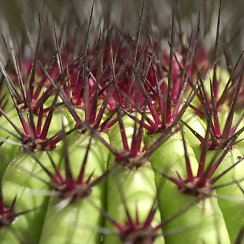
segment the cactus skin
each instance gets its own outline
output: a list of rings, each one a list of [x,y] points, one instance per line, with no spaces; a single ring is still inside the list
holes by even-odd
[[[42,226],[47,208],[49,196],[44,194],[39,196],[38,191],[46,191],[50,190],[50,187],[44,183],[33,177],[29,174],[33,174],[48,181],[48,179],[42,169],[35,162],[29,155],[23,155],[22,157],[18,157],[9,164],[2,179],[3,189],[10,189],[7,191],[3,190],[3,195],[7,202],[11,202],[14,197],[17,196],[17,206],[16,211],[20,212],[22,211],[31,210],[30,212],[24,215],[17,217],[12,226],[14,232],[8,231],[3,229],[3,233],[2,241],[6,243],[19,243],[19,240],[12,234],[16,232],[16,235],[19,236],[20,240],[24,240],[28,237],[33,242],[37,243],[40,237]],[[39,160],[44,161],[47,167],[52,168],[47,155],[41,151],[38,155]],[[53,158],[59,159],[60,151],[55,151],[53,154]]]
[[[216,189],[216,195],[219,196],[218,201],[219,206],[223,214],[228,232],[232,244],[236,240],[240,230],[244,224],[244,219],[240,218],[244,213],[244,208],[242,207],[244,203],[243,194],[242,189],[235,184],[230,185],[222,187]],[[215,184],[220,186],[228,182],[228,183],[241,181],[243,177],[244,167],[244,162],[243,160],[231,170],[219,179]],[[230,150],[221,163],[217,170],[213,176],[216,176],[221,173],[228,169],[242,158],[241,154],[236,146]],[[206,161],[210,162],[216,151],[208,151]],[[238,184],[243,188],[243,183],[242,181]],[[231,200],[236,198],[237,202]],[[219,150],[220,154],[223,150]]]
[[[165,236],[166,243],[177,243],[181,241],[185,243],[189,242],[200,243],[204,242],[209,243],[217,243],[223,241],[230,243],[228,234],[222,214],[219,208],[217,200],[213,197],[208,197],[201,199],[196,196],[192,196],[180,191],[171,181],[164,181],[160,173],[164,173],[168,176],[175,176],[176,172],[183,178],[187,175],[186,174],[184,151],[181,134],[177,131],[162,145],[160,146],[158,150],[153,153],[150,159],[153,168],[157,170],[157,174],[155,176],[155,181],[159,194],[159,204],[162,220],[166,220],[188,207],[193,205],[190,209],[178,217],[163,229]],[[195,175],[198,164],[193,151],[186,140],[187,149],[193,173]],[[148,136],[147,140],[151,143],[159,138],[161,134],[153,134]],[[167,235],[167,231],[172,231],[176,228],[176,234]],[[189,228],[189,232],[180,229],[182,225]],[[177,233],[177,228],[179,228],[179,233]],[[220,236],[218,237],[218,232]]]
[[[150,165],[149,161],[146,160],[143,164],[137,168],[133,164],[131,169],[130,166],[123,165],[123,162],[117,161],[112,153],[109,159],[108,167],[112,169],[117,163],[117,167],[107,180],[107,212],[119,223],[123,226],[128,221],[126,211],[126,207],[133,221],[136,221],[136,214],[138,211],[140,223],[144,223],[146,220],[154,202],[156,190],[154,182],[154,173]],[[110,144],[119,152],[123,152],[123,145],[121,137],[120,128],[118,124],[116,124],[109,129],[108,133],[110,140]],[[132,146],[135,121],[128,117],[123,117],[122,121],[127,139],[128,144],[131,149]],[[104,244],[122,243],[120,237],[113,235],[105,235]],[[151,223],[152,226],[156,226],[160,224],[161,220],[158,208]],[[164,240],[163,236],[158,236],[154,242],[157,244],[164,244]],[[113,224],[106,220],[106,227],[114,229]],[[129,160],[134,158],[129,156]],[[143,212],[139,210],[143,208]],[[142,142],[141,147],[144,146]]]
[[[67,243],[67,240],[72,243],[79,243],[81,239],[86,243],[98,243],[101,238],[99,233],[94,234],[94,230],[103,224],[103,219],[100,212],[91,204],[95,204],[100,209],[104,209],[105,199],[104,197],[105,193],[105,186],[103,182],[102,184],[92,187],[90,194],[79,199],[79,195],[73,202],[69,203],[69,199],[63,199],[58,196],[51,198],[48,204],[48,207],[41,236],[40,243]],[[91,143],[85,170],[85,177],[89,177],[92,172],[94,172],[92,179],[95,179],[105,173],[107,167],[108,153],[108,149],[97,140],[95,138]],[[71,164],[71,170],[72,174],[75,179],[78,177],[78,173],[77,169],[82,168],[81,164],[85,156],[89,139],[89,135],[85,133],[68,140],[75,141],[74,145],[69,148],[69,156]],[[108,136],[104,133],[100,134],[108,143],[109,141]],[[63,162],[60,169],[64,168]],[[52,226],[58,226],[54,230]]]

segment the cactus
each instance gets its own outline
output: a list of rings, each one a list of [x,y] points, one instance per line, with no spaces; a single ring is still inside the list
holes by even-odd
[[[144,4],[141,9],[138,26],[135,32],[135,37],[109,23],[109,18],[105,13],[97,27],[93,26],[94,7],[97,3],[93,2],[89,18],[76,30],[72,19],[65,17],[62,24],[53,23],[51,29],[45,18],[49,15],[45,2],[39,20],[35,46],[31,41],[31,35],[24,20],[25,32],[29,39],[21,41],[2,37],[8,60],[6,65],[0,60],[1,81],[0,86],[0,235],[1,243],[90,243],[121,244],[182,243],[243,243],[244,183],[243,137],[244,131],[243,123],[244,109],[243,98],[244,82],[241,64],[242,55],[232,64],[225,49],[227,68],[218,61],[221,55],[220,38],[222,1],[220,0],[212,60],[201,40],[201,12],[192,28],[191,34],[184,39],[179,4],[173,7],[169,36],[159,38],[149,27],[143,34]],[[50,29],[52,39],[45,36]]]

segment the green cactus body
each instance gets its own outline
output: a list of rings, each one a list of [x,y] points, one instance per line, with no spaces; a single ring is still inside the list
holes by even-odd
[[[1,230],[0,232],[2,243],[19,243],[19,240],[15,237],[19,237],[21,241],[26,241],[26,237],[31,242],[37,243],[39,239],[46,210],[49,197],[49,193],[50,187],[46,184],[33,176],[39,177],[44,180],[50,181],[42,169],[34,160],[30,155],[23,155],[12,161],[8,166],[5,172],[2,182],[4,189],[9,189],[3,192],[4,198],[10,204],[16,196],[17,198],[17,207],[15,211],[18,212],[26,211],[30,210],[30,212],[23,215],[18,216],[11,226]],[[46,153],[42,152],[34,154],[47,168],[51,168],[50,162]],[[52,156],[56,161],[60,160],[60,151],[53,151]],[[14,234],[12,233],[16,233],[16,236]]]
[[[134,222],[136,219],[136,210],[138,212],[140,223],[144,223],[149,213],[155,199],[156,190],[154,182],[154,173],[148,161],[145,161],[143,165],[137,168],[129,168],[119,163],[107,180],[107,211],[110,216],[123,226],[128,221],[126,213],[125,204]],[[108,132],[111,144],[119,152],[123,151],[123,148],[119,126],[116,123]],[[134,121],[127,116],[122,118],[129,145],[131,146],[134,129]],[[109,234],[105,236],[104,244],[112,244],[123,243],[118,235]],[[159,211],[157,210],[151,225],[156,226],[160,224],[161,220]],[[110,169],[117,163],[114,156],[110,154],[109,167]],[[160,244],[164,243],[163,236],[159,236],[153,243]],[[106,221],[106,227],[110,229],[116,229],[109,221]],[[125,202],[123,204],[123,198]]]
[[[131,216],[135,220],[136,209],[138,209],[139,214],[139,218],[142,223],[145,221],[148,214],[152,206],[155,195],[155,188],[153,180],[154,176],[153,172],[149,165],[146,165],[134,170],[122,168],[120,165],[117,169],[118,171],[111,175],[108,180],[107,187],[107,211],[118,223],[125,224],[126,220],[127,220],[126,215],[125,207],[121,198],[124,197],[128,209]],[[105,236],[104,243],[109,244],[113,244],[122,243],[119,237],[115,234],[109,234]],[[160,224],[161,220],[159,212],[157,212],[152,223],[153,226]],[[164,243],[163,237],[158,237],[154,243]],[[107,223],[106,227],[110,229],[113,228],[111,223]]]
[[[104,204],[105,200],[104,197],[105,193],[104,184],[101,183],[97,186],[92,187],[90,195],[86,196],[80,200],[78,196],[72,203],[69,198],[52,197],[49,202],[47,211],[41,236],[40,243],[68,243],[66,242],[77,244],[82,242],[87,243],[99,243],[100,239],[100,235],[98,232],[97,228],[103,225],[102,215],[98,209],[104,209]],[[91,145],[85,170],[85,176],[89,176],[94,171],[92,178],[93,180],[105,173],[108,156],[108,151],[98,140],[94,139]],[[82,161],[85,155],[87,144],[88,146],[89,137],[87,134],[83,134],[72,139],[76,145],[70,145],[69,156],[71,163],[71,169],[74,179],[78,178],[78,173],[81,167]],[[101,133],[99,134],[108,142],[107,134]],[[61,169],[65,166],[62,164]]]
[[[12,143],[5,142],[3,141],[6,140],[15,140],[15,138],[6,131],[2,129],[0,131],[0,139],[3,143],[0,147],[1,162],[0,165],[0,176],[3,176],[5,170],[9,163],[17,156],[21,149],[21,146],[17,145],[13,145]],[[8,116],[15,125],[19,128],[21,127],[21,123],[20,122],[17,114],[15,110],[15,109],[8,112]],[[15,134],[17,134],[16,133],[11,124],[7,122],[7,120],[2,116],[0,116],[0,123],[3,128]]]
[[[204,199],[200,199],[198,203],[197,198],[193,196],[187,195],[179,191],[179,189],[171,182],[168,181],[163,183],[163,187],[160,191],[159,201],[162,219],[163,220],[168,219],[183,210],[184,213],[175,218],[172,222],[165,226],[164,230],[164,234],[166,243],[173,243],[171,244],[180,243],[210,243],[214,244],[221,243],[231,243],[229,237],[224,220],[222,213],[218,205],[218,201],[213,197],[208,197]],[[185,211],[188,207],[189,211]]]
[[[205,136],[206,128],[205,122],[199,118],[191,108],[189,108],[184,114],[182,120],[188,125],[195,131],[200,135],[203,137]],[[196,137],[188,127],[184,126],[183,129],[184,127],[185,136],[194,152],[198,150],[200,143],[199,139]]]
[[[240,216],[244,216],[244,204],[243,193],[241,189],[244,185],[242,180],[244,176],[244,162],[243,160],[233,168],[219,179],[214,185],[219,186],[223,185],[224,186],[216,189],[216,193],[218,197],[218,203],[221,210],[223,214],[225,221],[229,234],[231,242],[232,243],[235,241],[240,230],[244,224],[244,220]],[[239,150],[235,147],[231,150],[230,150],[220,164],[217,170],[214,174],[213,177],[223,172],[229,168],[237,162],[242,156]],[[206,162],[210,163],[216,151],[208,151],[207,158]],[[233,184],[225,186],[226,183],[231,183],[232,182]],[[224,150],[219,150],[220,155]],[[238,183],[240,186],[239,188]]]
[[[138,8],[141,1],[94,1],[86,0],[80,1],[81,10],[77,8],[76,1],[31,1],[24,5],[18,0],[9,0],[8,8],[3,8],[0,24],[1,33],[0,54],[0,244],[166,244],[241,244],[244,239],[244,119],[243,52],[236,56],[241,46],[243,36],[239,34],[240,23],[230,23],[231,19],[242,19],[223,6],[229,1],[219,0],[218,10],[216,1],[190,1],[192,6],[182,1],[143,1],[140,12]],[[210,162],[216,152],[225,153],[222,160]],[[12,16],[18,17],[18,31],[13,25]],[[199,14],[194,13],[189,19],[191,7],[199,10]],[[168,18],[162,19],[161,8]],[[169,14],[172,7],[172,18],[170,22]]]
[[[155,180],[159,196],[159,205],[162,221],[165,221],[182,211],[183,212],[163,228],[165,239],[167,243],[176,243],[180,242],[185,243],[218,243],[224,241],[223,243],[230,243],[228,234],[222,214],[219,208],[217,200],[212,197],[207,197],[203,199],[181,192],[177,187],[177,186],[167,179],[163,178],[160,173],[175,177],[177,172],[183,179],[186,175],[185,156],[181,134],[177,132],[173,135],[153,153],[150,159],[152,166],[156,171]],[[193,175],[195,175],[198,164],[193,151],[186,140],[188,154],[191,164]],[[149,145],[156,141],[160,136],[160,134],[152,134],[147,137]],[[183,210],[189,207],[188,211]]]

